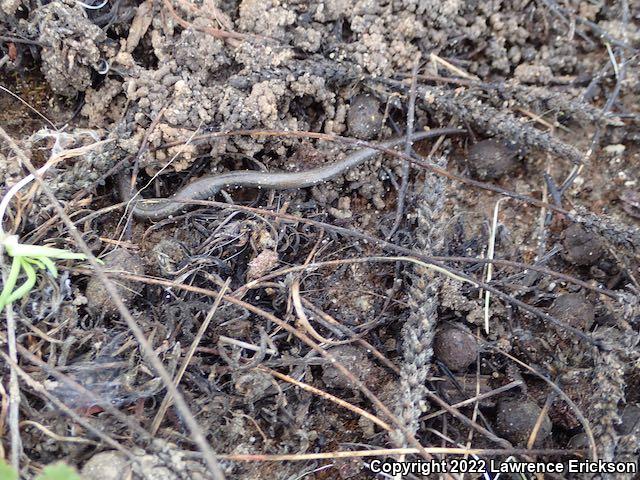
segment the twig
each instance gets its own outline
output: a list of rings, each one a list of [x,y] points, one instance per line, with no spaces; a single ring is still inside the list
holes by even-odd
[[[414,132],[415,108],[416,98],[417,76],[420,63],[420,56],[415,61],[412,71],[411,84],[407,114],[406,139],[404,149],[404,155],[410,156],[412,149],[412,145],[411,138]],[[402,176],[400,188],[398,192],[395,221],[387,236],[387,240],[391,239],[402,222],[404,210],[405,201],[408,188],[410,168],[410,163],[405,160],[402,165]]]
[[[233,461],[254,462],[308,461],[313,460],[343,458],[356,458],[380,456],[409,455],[421,452],[415,448],[395,448],[391,449],[378,449],[354,451],[340,451],[304,454],[285,454],[275,455],[253,454],[219,455],[216,458]],[[535,455],[561,455],[574,456],[583,452],[579,450],[539,449],[506,448],[502,449],[475,449],[444,447],[424,447],[425,451],[431,454],[472,455],[496,456],[526,454]]]
[[[450,405],[435,394],[433,392],[427,391],[426,396],[435,403],[466,425],[474,429],[484,436],[488,439],[506,448],[511,447],[511,444],[507,441],[499,437],[470,419],[466,416],[458,411],[458,409]]]
[[[450,63],[434,53],[430,53],[430,60],[444,67],[451,72],[457,75],[473,82],[478,82],[481,80],[477,77],[472,75]]]
[[[480,394],[466,400],[451,405],[452,408],[459,408],[471,404],[473,404],[479,401],[504,392],[523,384],[523,381],[519,380],[515,380],[503,386],[490,391],[483,394]],[[447,413],[447,410],[442,409],[435,412],[420,417],[420,421],[425,421],[430,419],[435,418],[443,414]]]
[[[57,434],[45,426],[37,422],[29,420],[25,420],[20,422],[20,426],[32,426],[36,428],[42,432],[56,441],[61,442],[77,443],[82,444],[94,445],[98,445],[98,443],[94,441],[79,437],[62,436]]]
[[[560,6],[553,0],[540,0],[549,8],[558,15],[561,13],[572,16],[576,22],[588,27],[596,33],[601,38],[612,44],[627,50],[634,52],[638,50],[624,42],[622,42],[611,36],[611,35],[596,24],[580,16],[579,16],[565,8]]]
[[[494,260],[495,246],[495,239],[497,227],[499,207],[501,202],[506,198],[501,198],[495,203],[492,225],[490,234],[487,254],[487,258],[492,261]],[[489,316],[490,296],[490,292],[486,291],[485,294],[484,317],[485,322],[484,327],[487,334],[489,333]],[[493,273],[493,261],[487,264],[487,271],[485,281],[487,283],[491,282]]]
[[[386,415],[407,437],[410,443],[418,448],[425,458],[430,459],[432,455],[422,451],[423,448],[413,435],[405,429],[398,419],[363,382],[356,377],[329,352],[320,346],[305,334],[274,315],[258,307],[227,294],[222,298],[227,302],[243,308],[277,325],[282,329],[292,334],[317,352],[333,366],[343,374],[349,382],[362,391],[376,407]],[[131,274],[120,274],[124,278],[172,288],[176,288],[193,292],[215,298],[219,295],[218,291],[178,283],[166,280]]]
[[[16,332],[16,325],[14,315],[13,306],[10,302],[5,309],[7,320],[7,341],[9,349],[9,355],[11,367],[9,386],[9,423],[11,442],[11,464],[16,471],[20,471],[19,466],[20,458],[22,450],[22,442],[19,427],[19,418],[20,390],[17,371],[12,365],[17,365]],[[3,269],[4,274],[3,261],[0,265]]]
[[[45,116],[27,102],[19,96],[3,86],[0,85],[0,90],[4,91],[22,103],[28,108],[35,113],[46,122],[55,130],[59,130],[57,126]]]

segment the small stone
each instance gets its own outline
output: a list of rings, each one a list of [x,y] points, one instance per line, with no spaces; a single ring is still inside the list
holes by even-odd
[[[520,163],[517,158],[515,148],[497,140],[488,139],[476,143],[469,148],[468,157],[468,166],[473,176],[481,180],[490,180],[497,179],[516,170]]]
[[[620,435],[629,435],[631,434],[640,435],[640,405],[636,404],[630,404],[625,406],[625,407],[620,418],[620,423],[616,427],[616,429]]]
[[[586,433],[582,432],[573,436],[569,441],[567,447],[570,449],[575,449],[580,450],[589,448],[589,439]]]
[[[459,328],[449,327],[438,332],[434,340],[434,355],[452,371],[463,371],[476,361],[478,350],[477,342],[473,335]]]
[[[578,224],[572,224],[562,233],[562,238],[563,248],[562,255],[565,260],[573,264],[580,266],[590,266],[595,264],[604,255],[604,246],[599,236],[586,230]]]
[[[81,478],[84,480],[119,480],[125,478],[129,478],[130,474],[130,467],[127,458],[120,452],[114,450],[99,453],[93,456],[84,466],[81,471]]]
[[[367,140],[375,138],[380,133],[382,125],[382,115],[380,112],[380,105],[377,99],[371,95],[357,95],[351,100],[347,118],[347,123],[350,135],[356,138]]]
[[[351,345],[336,346],[327,351],[342,365],[346,367],[356,378],[368,385],[371,385],[374,376],[378,374],[378,369],[368,357],[366,351]],[[327,362],[323,367],[322,379],[328,388],[341,389],[353,389],[354,385],[331,363]]]
[[[500,401],[497,408],[496,429],[497,433],[516,445],[525,447],[537,421],[542,411],[538,405],[528,400],[520,398],[509,398]],[[552,425],[551,421],[545,413],[533,446],[538,447],[542,446],[545,440],[551,435]]]
[[[265,275],[276,267],[279,261],[279,257],[277,252],[269,249],[265,249],[249,262],[246,277],[248,282],[259,278]]]
[[[544,65],[520,64],[515,68],[514,77],[523,83],[540,85],[541,84],[548,84],[554,77],[552,70],[548,66]]]
[[[565,323],[574,327],[587,331],[591,328],[595,320],[595,316],[594,307],[583,295],[574,293],[569,293],[558,296],[551,307],[549,313],[553,316]]]
[[[95,315],[109,315],[114,314],[118,311],[116,306],[101,280],[95,274],[88,282],[85,294],[89,311]],[[139,275],[143,275],[145,270],[143,261],[139,256],[124,249],[117,249],[107,254],[102,260],[104,261],[103,269],[110,271],[119,271]],[[126,305],[130,303],[136,295],[139,295],[144,287],[144,283],[118,278],[112,278],[120,297]]]

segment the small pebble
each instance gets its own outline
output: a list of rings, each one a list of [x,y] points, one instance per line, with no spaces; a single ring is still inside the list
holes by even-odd
[[[585,449],[589,448],[589,439],[586,433],[582,432],[573,436],[569,441],[567,447],[570,449]]]
[[[562,238],[563,248],[562,255],[565,260],[573,264],[580,266],[590,266],[595,264],[604,255],[604,246],[599,236],[586,230],[578,224],[572,224],[562,233]]]
[[[434,342],[434,355],[451,370],[460,372],[465,370],[476,361],[478,350],[477,342],[474,336],[460,328],[448,327],[437,333]]]
[[[382,125],[382,115],[380,112],[380,104],[374,96],[370,95],[357,95],[351,100],[347,118],[347,123],[350,136],[365,140],[369,140],[374,138],[380,133]]]
[[[620,417],[620,422],[617,426],[616,429],[620,435],[629,435],[631,434],[640,435],[640,405],[636,404],[629,404],[625,406],[621,416]]]
[[[367,354],[363,349],[350,345],[336,346],[327,351],[342,365],[346,367],[354,376],[366,384],[371,385],[372,381],[372,376],[378,375],[378,369],[369,358]],[[325,363],[323,367],[322,379],[328,388],[343,389],[351,389],[355,386],[331,363]]]
[[[95,455],[85,464],[81,471],[81,478],[84,480],[118,480],[129,477],[130,473],[129,461],[122,453],[114,450],[102,452]]]
[[[473,176],[481,180],[490,180],[497,179],[505,175],[513,172],[518,168],[519,164],[516,154],[516,150],[512,147],[502,142],[490,139],[478,142],[471,146],[468,153],[468,166]]]
[[[88,282],[85,295],[87,299],[87,305],[90,312],[95,315],[108,315],[115,314],[118,310],[110,295],[103,284],[98,277],[94,275]],[[123,249],[116,249],[109,253],[102,259],[104,262],[103,268],[107,270],[121,271],[138,275],[144,274],[145,269],[142,259],[136,254]],[[141,293],[144,287],[144,283],[114,278],[112,279],[123,302],[127,305],[133,300],[135,296]]]
[[[509,398],[500,401],[497,408],[496,429],[497,433],[511,442],[521,447],[525,447],[529,439],[531,433],[542,410],[538,405],[530,401],[519,398]],[[551,419],[545,414],[537,434],[534,446],[538,447],[542,446],[545,440],[551,435],[552,426]]]
[[[569,293],[558,296],[551,307],[549,313],[558,319],[574,327],[587,331],[591,328],[595,320],[595,316],[594,307],[583,295],[574,293]]]

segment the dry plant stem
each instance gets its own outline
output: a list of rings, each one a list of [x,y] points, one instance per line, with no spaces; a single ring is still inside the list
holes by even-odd
[[[193,28],[213,36],[217,38],[227,39],[246,40],[248,36],[236,32],[228,31],[211,27],[203,27],[199,28],[194,26],[194,25],[178,16],[173,7],[170,0],[164,0],[163,3],[172,16],[180,26],[186,29]],[[238,46],[235,42],[233,45]]]
[[[9,387],[9,424],[11,444],[10,457],[10,461],[12,466],[16,471],[20,471],[19,465],[22,447],[19,425],[20,388],[18,380],[18,375],[15,369],[11,368],[10,372]],[[10,302],[5,308],[7,320],[7,341],[10,359],[16,364],[18,363],[17,356],[16,325],[13,308],[13,306]],[[7,278],[4,259],[4,254],[3,247],[0,245],[0,268],[2,272],[3,285]],[[0,231],[2,229],[0,224]]]
[[[549,409],[555,397],[555,392],[552,391],[547,397],[546,401],[537,418],[528,440],[527,443],[527,448],[531,449],[535,444],[536,439],[545,417],[546,417]]]
[[[510,442],[497,436],[491,432],[470,419],[466,416],[458,411],[458,409],[450,405],[432,392],[427,391],[426,396],[432,401],[437,404],[443,409],[466,425],[472,428],[490,440],[506,448],[510,448],[511,446]]]
[[[94,441],[79,437],[60,436],[45,426],[37,422],[29,420],[25,420],[20,423],[20,427],[28,426],[32,426],[36,428],[48,436],[56,441],[61,442],[75,443],[93,445],[97,446],[99,443]]]
[[[478,103],[478,99],[467,92],[458,92],[435,86],[420,85],[417,90],[423,100],[422,106],[428,110],[442,112],[469,123],[490,134],[505,138],[519,145],[535,148],[544,148],[559,158],[568,159],[573,163],[579,165],[584,163],[584,155],[576,148],[559,140],[545,132],[538,130],[532,125],[516,123],[517,118],[507,111],[499,110],[489,105],[483,105],[481,114],[478,109],[467,108],[464,101]],[[382,78],[370,78],[369,81],[406,91],[410,86],[403,82]]]
[[[405,140],[404,154],[410,157],[412,149],[412,143],[410,140],[414,132],[415,108],[416,97],[417,75],[420,63],[420,58],[419,54],[415,61],[412,71],[412,77],[407,114],[406,141]],[[409,182],[410,162],[404,161],[402,167],[402,179],[400,188],[398,192],[395,221],[387,236],[387,240],[391,239],[399,227],[402,221],[406,196]]]
[[[408,315],[401,329],[402,351],[403,360],[400,367],[399,387],[401,392],[401,397],[397,407],[398,414],[411,433],[417,433],[420,426],[419,418],[423,412],[427,390],[426,384],[432,367],[433,341],[438,321],[439,295],[443,279],[429,271],[430,267],[425,264],[415,264],[405,272],[410,281],[407,287]],[[425,174],[424,181],[417,196],[414,208],[415,216],[414,233],[416,247],[426,254],[432,254],[441,250],[444,243],[442,214],[447,183],[445,179],[429,172]],[[397,446],[406,446],[396,433],[394,440]]]
[[[459,408],[468,405],[473,404],[479,401],[504,392],[521,385],[525,383],[520,380],[515,380],[508,384],[483,394],[477,395],[473,397],[455,404],[451,405],[452,408]],[[447,410],[442,409],[435,412],[426,415],[420,418],[421,421],[425,421],[434,418],[447,413]]]
[[[319,453],[301,454],[265,455],[257,454],[219,455],[218,458],[233,461],[256,462],[307,461],[312,460],[385,456],[407,455],[421,453],[415,448],[395,448],[391,449],[378,449],[354,451],[339,451]],[[424,450],[431,454],[468,455],[502,456],[511,455],[560,455],[575,456],[581,454],[582,450],[538,449],[530,450],[521,448],[503,449],[475,449],[440,447],[425,447]]]
[[[231,278],[226,280],[207,315],[205,319],[202,323],[187,353],[184,358],[179,370],[176,374],[174,382],[175,386],[178,386],[194,354],[196,349],[199,344],[219,306],[223,296],[228,288]],[[151,428],[151,435],[155,436],[158,430],[166,412],[172,403],[172,396],[168,392],[163,399],[154,419]]]
[[[464,257],[431,256],[422,254],[417,251],[399,246],[354,230],[346,230],[352,233],[344,233],[342,227],[332,227],[339,233],[349,236],[354,236],[386,250],[393,251],[414,257],[425,262],[443,262],[448,261],[455,262],[498,265],[536,271],[577,285],[589,290],[606,295],[618,301],[619,296],[616,292],[606,289],[601,289],[568,275],[535,265],[530,265],[507,260]],[[289,267],[273,271],[258,279],[252,280],[234,292],[234,296],[241,296],[245,290],[253,288],[260,283],[286,274],[318,267],[335,266],[347,263],[362,262],[371,257],[363,257],[317,262],[307,265],[301,265]],[[322,223],[297,217],[301,223],[306,223],[314,225]],[[228,208],[241,209],[252,207],[232,206]],[[331,224],[321,224],[331,231]],[[274,216],[279,215],[274,212]]]
[[[266,319],[271,321],[300,339],[328,360],[332,361],[333,356],[317,345],[308,337],[273,315],[230,295],[225,295],[224,300],[248,310]],[[492,346],[486,346],[506,356],[545,381],[567,402],[577,416],[589,438],[592,451],[592,459],[597,459],[593,437],[589,423],[579,410],[573,401],[552,382],[524,363],[505,352]],[[215,298],[219,292],[191,286],[180,284],[162,279],[155,279],[136,275],[126,274],[125,278],[163,286],[170,288],[177,288]],[[389,418],[393,419],[396,426],[401,427],[395,417],[365,386],[340,364],[333,359],[333,364],[355,385],[363,391]],[[548,451],[515,450],[497,450],[497,452],[508,453],[515,453],[544,454]],[[418,453],[424,450],[428,453],[434,449],[426,449],[420,445],[418,452],[414,449],[407,453]],[[554,450],[555,453],[567,453],[570,451]],[[452,407],[446,404],[441,407],[447,410]],[[82,269],[73,269],[77,271],[87,272]],[[230,458],[226,456],[218,456],[218,458]],[[417,443],[415,437],[410,441]],[[484,451],[473,451],[480,454]],[[402,453],[404,449],[397,449]],[[462,453],[468,452],[465,449]]]
[[[291,298],[298,321],[308,334],[321,343],[329,345],[338,345],[346,343],[350,343],[350,340],[344,341],[335,341],[325,338],[314,329],[309,320],[303,308],[300,293],[300,278],[295,278],[292,283],[291,288]]]
[[[588,20],[563,7],[559,6],[554,0],[540,0],[552,11],[558,15],[563,14],[569,15],[575,21],[589,28],[608,43],[612,44],[624,49],[629,50],[632,52],[637,52],[637,49],[636,49],[624,42],[622,42],[617,39],[604,30],[595,23]]]
[[[0,354],[30,388],[36,392],[44,396],[58,408],[66,414],[75,422],[82,426],[110,446],[124,454],[130,461],[136,461],[134,456],[117,442],[87,421],[81,417],[56,397],[51,394],[43,385],[33,379],[23,370],[4,352],[0,352]]]
[[[52,127],[52,129],[57,131],[58,129],[55,124],[30,104],[18,95],[3,86],[0,85],[0,90],[10,95],[22,103],[28,108],[42,119]],[[0,40],[7,41],[11,41],[15,42],[18,41],[31,44],[40,45],[38,42],[33,42],[26,40],[15,39],[9,40],[10,37],[0,37]]]
[[[9,421],[11,444],[11,465],[16,471],[20,471],[19,465],[22,448],[22,442],[20,434],[19,425],[20,388],[18,380],[18,374],[13,365],[17,365],[16,336],[16,327],[13,308],[13,304],[8,304],[5,309],[7,316],[7,341],[9,348],[9,358],[12,359],[9,386]]]
[[[383,421],[376,416],[339,398],[324,391],[316,388],[303,382],[298,381],[289,376],[265,367],[259,367],[257,368],[268,373],[282,380],[292,384],[302,389],[312,393],[332,402],[357,414],[369,420],[389,432],[392,428],[389,424]]]
[[[51,190],[41,178],[36,175],[36,180],[69,230],[70,234],[87,257],[101,283],[102,283],[133,334],[140,344],[143,354],[160,377],[168,390],[174,397],[175,404],[190,432],[203,455],[204,460],[216,480],[224,480],[224,475],[207,440],[185,401],[183,397],[174,385],[172,379],[138,325],[122,301],[115,286],[105,273],[103,268],[97,260],[87,245]],[[0,126],[0,135],[33,175],[37,171],[28,158],[6,132]]]

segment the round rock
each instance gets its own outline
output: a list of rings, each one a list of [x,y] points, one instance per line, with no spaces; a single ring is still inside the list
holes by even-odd
[[[593,324],[595,319],[594,307],[583,295],[575,293],[569,293],[558,296],[551,307],[549,313],[558,319],[574,327],[584,330],[589,330]]]
[[[375,377],[379,373],[377,368],[369,358],[367,354],[363,349],[350,345],[341,345],[327,350],[340,364],[344,366],[358,379],[366,384],[371,385]],[[327,362],[323,367],[322,379],[328,388],[343,389],[351,389],[355,386],[331,363]]]
[[[573,264],[580,266],[590,266],[595,264],[604,255],[604,246],[599,236],[588,231],[578,224],[572,224],[563,232],[562,237],[563,248],[562,255],[565,260]]]
[[[380,105],[377,99],[370,95],[357,95],[351,100],[347,118],[347,122],[349,133],[353,137],[365,140],[373,139],[380,133],[382,125],[382,120],[383,116],[380,112]]]
[[[468,157],[468,165],[473,176],[481,180],[490,180],[497,179],[505,175],[513,172],[518,168],[519,164],[516,154],[516,150],[511,146],[496,140],[488,139],[476,143],[469,148]]]
[[[628,435],[632,434],[636,435],[640,435],[640,404],[630,404],[625,406],[625,407],[620,418],[620,422],[617,426],[616,429],[620,435]]]
[[[437,333],[434,342],[434,352],[437,358],[451,370],[460,372],[465,370],[476,361],[478,350],[478,346],[475,337],[471,334],[461,329],[452,327],[448,327]]]
[[[527,443],[533,429],[542,410],[538,405],[528,400],[519,398],[510,398],[502,400],[498,403],[496,423],[496,431],[503,437],[516,445],[524,447]],[[545,440],[551,435],[552,425],[551,421],[545,413],[535,441],[534,446],[538,447],[542,446]]]
[[[120,452],[114,450],[102,452],[95,455],[85,464],[81,471],[81,478],[84,480],[119,480],[124,478],[128,478],[128,472],[130,469],[129,463],[125,456]]]
[[[105,287],[98,277],[94,275],[88,282],[85,295],[87,298],[87,304],[90,312],[94,314],[101,314],[110,315],[117,312],[117,308]],[[119,271],[139,275],[143,275],[145,270],[143,261],[139,256],[124,249],[117,249],[107,254],[103,259],[104,263],[103,268],[109,271]],[[130,303],[136,295],[140,294],[144,286],[141,282],[136,282],[124,279],[120,279],[112,278],[119,295],[126,305]]]

